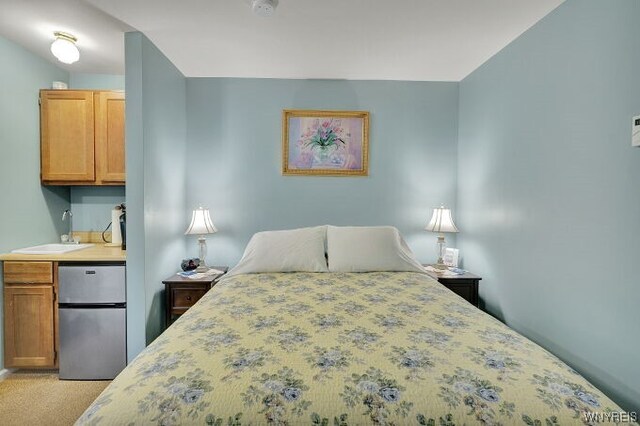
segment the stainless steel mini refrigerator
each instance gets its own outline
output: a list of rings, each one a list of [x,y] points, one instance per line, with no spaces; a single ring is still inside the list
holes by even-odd
[[[75,264],[59,266],[59,332],[60,336],[59,371],[59,378],[73,380],[94,380],[113,379],[126,365],[126,282],[124,265],[102,264]]]

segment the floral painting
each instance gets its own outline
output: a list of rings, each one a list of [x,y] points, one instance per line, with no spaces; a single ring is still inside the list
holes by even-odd
[[[353,175],[366,176],[368,172],[368,128],[369,116],[368,112],[343,111],[318,111],[284,110],[283,115],[283,175]]]

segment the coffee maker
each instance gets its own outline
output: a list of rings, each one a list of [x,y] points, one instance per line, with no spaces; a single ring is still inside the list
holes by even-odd
[[[125,203],[121,204],[122,213],[119,218],[119,224],[121,233],[121,237],[122,241],[121,248],[122,250],[126,250],[126,208]]]

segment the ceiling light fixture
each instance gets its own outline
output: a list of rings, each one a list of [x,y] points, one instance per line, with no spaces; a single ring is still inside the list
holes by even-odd
[[[278,0],[252,0],[251,5],[252,11],[257,15],[263,17],[269,17],[273,15],[278,4]]]
[[[51,45],[51,52],[59,61],[67,64],[71,64],[79,60],[80,54],[76,45],[77,39],[76,37],[68,33],[57,31],[53,33],[56,38]]]

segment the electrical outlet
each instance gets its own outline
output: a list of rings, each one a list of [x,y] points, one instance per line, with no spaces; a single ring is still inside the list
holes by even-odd
[[[633,117],[632,128],[632,146],[639,147],[640,147],[640,115]]]

